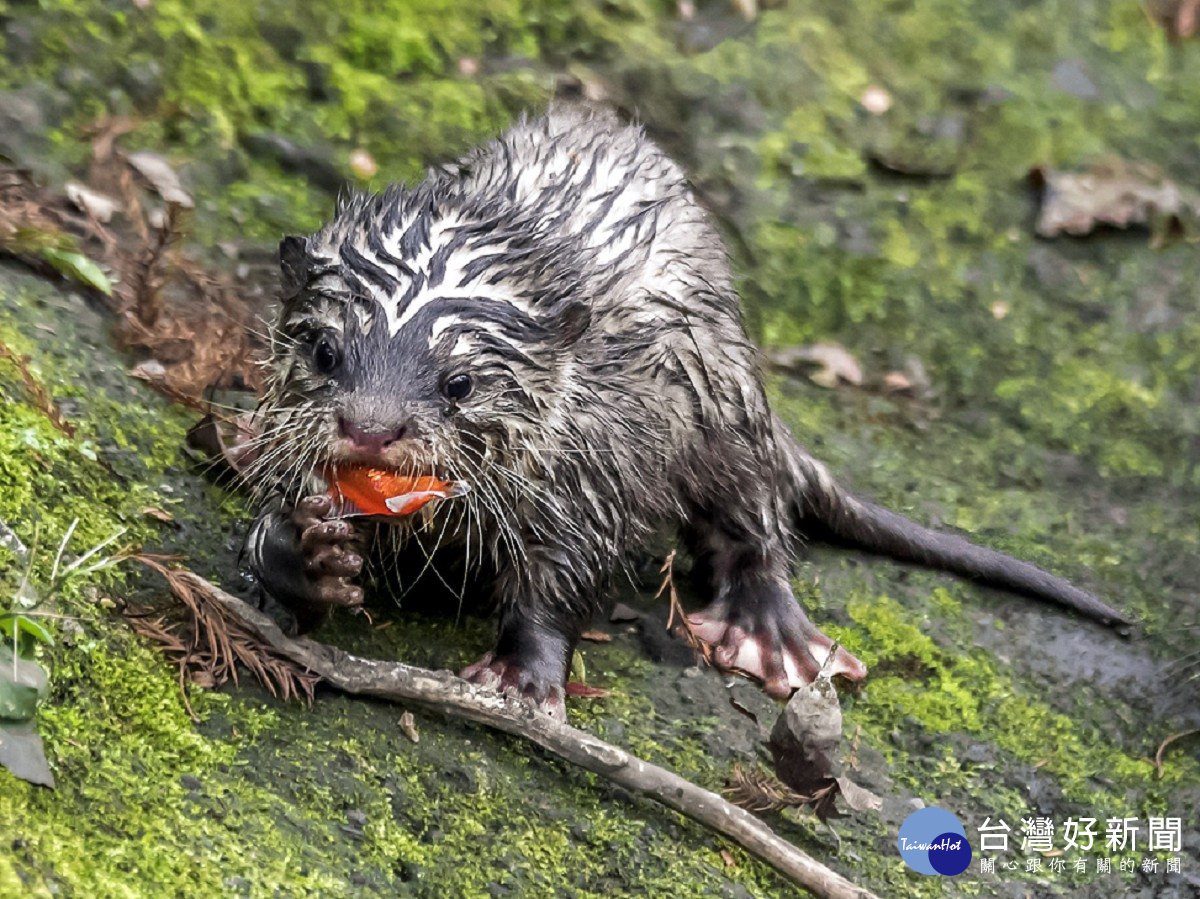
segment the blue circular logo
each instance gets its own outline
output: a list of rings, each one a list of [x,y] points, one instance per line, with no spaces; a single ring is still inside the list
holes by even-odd
[[[901,826],[898,839],[898,848],[903,859],[910,868],[922,874],[953,876],[961,873],[971,864],[972,850],[967,840],[964,827],[954,814],[938,807],[927,807],[918,810],[909,815]]]

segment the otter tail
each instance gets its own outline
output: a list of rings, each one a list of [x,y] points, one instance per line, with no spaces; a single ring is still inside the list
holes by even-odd
[[[835,482],[825,466],[814,460],[788,435],[781,440],[780,450],[795,487],[801,532],[809,536],[847,543],[879,554],[949,572],[1068,607],[1127,633],[1132,621],[1086,591],[1030,563],[972,543],[958,536],[934,531],[893,512],[848,494]]]

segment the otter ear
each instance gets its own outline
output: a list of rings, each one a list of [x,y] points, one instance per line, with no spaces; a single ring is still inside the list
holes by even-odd
[[[282,280],[282,289],[284,297],[293,297],[300,293],[307,284],[309,273],[309,258],[306,247],[306,240],[298,236],[287,236],[279,244],[279,252]]]

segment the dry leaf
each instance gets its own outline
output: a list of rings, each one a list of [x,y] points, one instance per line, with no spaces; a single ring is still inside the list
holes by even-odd
[[[402,732],[415,744],[419,743],[420,736],[415,724],[415,720],[413,714],[409,711],[405,711],[401,716],[399,720],[399,725]]]
[[[146,507],[141,510],[142,515],[165,523],[173,521],[173,516],[168,512],[157,507]]]
[[[1048,168],[1036,168],[1031,173],[1031,178],[1042,190],[1041,206],[1035,231],[1044,238],[1063,234],[1083,236],[1104,225],[1120,228],[1143,226],[1159,234],[1165,229],[1182,230],[1200,217],[1200,196],[1182,188],[1152,166],[1119,159],[1099,161],[1085,172],[1066,172]]]
[[[719,853],[726,868],[736,868],[737,866],[736,862],[731,852],[727,849],[721,849]]]
[[[911,380],[903,372],[897,371],[891,371],[885,374],[883,381],[883,385],[885,392],[894,393],[901,393],[912,394],[914,391],[914,386]]]
[[[758,0],[732,0],[732,6],[746,21],[753,21],[757,18],[759,11],[758,4]]]
[[[110,222],[115,212],[120,211],[122,207],[118,201],[106,195],[93,190],[77,182],[72,181],[65,184],[64,189],[67,198],[81,211],[103,224]]]
[[[191,196],[183,187],[177,174],[164,157],[151,151],[139,151],[127,155],[127,161],[130,166],[149,182],[162,199],[168,204],[189,209],[195,205]]]
[[[159,360],[151,359],[134,366],[129,372],[130,376],[152,383],[165,381],[167,373],[166,367]]]
[[[586,685],[577,681],[571,681],[567,683],[565,691],[567,696],[579,698],[601,698],[606,697],[611,693],[607,689]]]
[[[843,383],[859,387],[863,381],[863,372],[858,362],[845,348],[833,343],[818,343],[809,346],[789,347],[768,351],[767,358],[772,365],[783,370],[804,372],[814,383],[827,388],[834,388]]]
[[[580,636],[581,640],[598,643],[608,643],[612,641],[612,635],[602,631],[596,630],[589,630],[584,632]]]
[[[822,821],[841,815],[834,802],[840,793],[849,809],[862,811],[881,808],[882,800],[855,783],[846,773],[848,767],[840,745],[842,741],[842,716],[836,690],[824,668],[812,683],[798,689],[773,727],[768,744],[776,773],[787,788],[802,797]]]
[[[844,802],[851,809],[857,811],[878,811],[882,806],[882,798],[862,787],[846,776],[840,776],[835,779]]]
[[[1200,0],[1147,0],[1143,7],[1148,18],[1165,30],[1170,38],[1174,40],[1186,39],[1195,35],[1200,18]]]

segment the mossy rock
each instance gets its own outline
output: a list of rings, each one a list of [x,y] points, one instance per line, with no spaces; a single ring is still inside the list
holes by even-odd
[[[546,102],[564,72],[633,112],[685,163],[727,229],[753,330],[766,345],[838,340],[861,360],[872,382],[918,358],[933,388],[924,401],[777,378],[771,399],[802,440],[859,491],[918,520],[954,529],[1085,583],[1144,622],[1129,643],[1067,615],[941,575],[814,546],[800,565],[797,588],[812,615],[874,668],[866,687],[843,697],[848,727],[860,733],[864,779],[903,802],[915,797],[958,813],[971,836],[986,817],[1075,816],[1197,819],[1200,766],[1185,742],[1169,750],[1161,779],[1149,759],[1165,736],[1196,725],[1195,685],[1169,680],[1170,661],[1197,649],[1194,573],[1200,569],[1197,254],[1185,240],[1155,250],[1144,232],[1042,242],[1031,236],[1036,197],[1023,180],[1031,165],[1081,166],[1105,153],[1149,161],[1181,181],[1195,171],[1200,43],[1170,43],[1129,3],[963,5],[945,0],[772,4],[751,24],[714,2],[680,23],[674,3],[627,0],[599,3],[432,0],[312,7],[288,2],[103,4],[90,0],[0,3],[7,59],[0,85],[45,99],[33,165],[52,181],[86,162],[83,127],[100,114],[134,117],[127,144],[168,153],[198,199],[195,239],[201,248],[233,241],[264,254],[283,233],[313,229],[333,203],[303,160],[361,187],[412,177]],[[319,691],[314,707],[276,702],[250,683],[188,693],[199,722],[187,716],[174,670],[107,609],[108,602],[163,589],[124,564],[76,585],[59,600],[74,619],[45,657],[53,689],[37,720],[60,786],[54,793],[6,780],[0,804],[0,895],[792,895],[776,873],[694,826],[578,772],[513,739],[420,712],[415,746],[397,727],[400,708]],[[234,586],[244,504],[207,485],[179,452],[190,417],[134,382],[106,340],[104,318],[84,297],[0,265],[1,339],[31,363],[78,431],[69,439],[35,408],[11,366],[0,363],[0,517],[31,543],[35,521],[45,548],[81,518],[72,546],[93,545],[120,528],[149,551],[186,550],[194,569]],[[637,636],[617,629],[614,643],[585,647],[588,677],[613,695],[571,708],[574,721],[714,789],[736,763],[757,764],[759,730],[732,707],[722,678],[647,660]],[[1144,888],[1187,895],[1187,881],[1159,874],[1062,873],[1021,870],[937,880],[907,870],[895,852],[898,820],[859,814],[824,827],[808,816],[774,817],[780,832],[880,895],[1104,895]],[[337,619],[318,636],[359,652],[453,669],[486,648],[488,622],[420,617],[384,607],[376,629],[355,618]],[[874,117],[858,101],[871,85],[887,89],[893,108]],[[380,167],[373,181],[356,177],[352,151],[365,149]],[[739,699],[770,718],[769,705],[739,684]],[[5,556],[0,572],[9,590],[18,568]],[[172,513],[172,524],[143,514],[152,506]],[[927,155],[937,167],[905,173]]]

